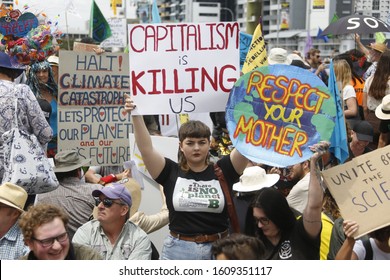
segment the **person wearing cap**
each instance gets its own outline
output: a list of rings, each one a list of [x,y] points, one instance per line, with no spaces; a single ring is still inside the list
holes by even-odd
[[[48,204],[41,204],[29,207],[28,211],[23,213],[19,221],[19,225],[23,234],[25,243],[29,246],[30,252],[26,255],[20,258],[22,260],[101,260],[102,258],[99,253],[86,246],[73,243],[70,240],[67,227],[68,221],[68,217],[62,209],[56,206]]]
[[[26,191],[22,188],[11,183],[6,182],[0,186],[0,256],[0,260],[10,260],[17,259],[29,252],[29,248],[24,243],[24,238],[18,223],[19,218],[22,213],[28,196]]]
[[[382,147],[384,144],[383,134],[380,145],[378,140],[380,133],[380,119],[376,116],[375,111],[381,104],[384,97],[390,94],[390,50],[385,50],[381,56],[377,64],[376,72],[366,80],[363,90],[363,107],[365,119],[370,122],[374,129],[374,137],[373,144],[376,146],[372,148]]]
[[[82,159],[76,150],[64,150],[57,153],[54,158],[55,162],[54,171],[59,182],[59,187],[53,191],[46,193],[38,194],[36,197],[36,203],[52,204],[62,208],[66,212],[69,217],[68,233],[70,238],[72,238],[77,229],[89,220],[89,218],[95,206],[95,200],[91,195],[91,191],[103,188],[100,184],[90,184],[83,181],[83,173],[81,167],[89,164],[92,159]]]
[[[310,179],[307,203],[301,217],[297,218],[289,206],[285,197],[275,189],[271,187],[266,187],[259,190],[251,206],[253,215],[252,219],[253,223],[256,227],[256,236],[265,244],[265,259],[274,260],[307,260],[320,258],[320,251],[322,223],[322,213],[323,191],[321,184],[317,162],[327,151],[330,143],[326,142],[321,142],[310,147],[313,153],[310,159]]]
[[[33,92],[36,97],[43,99],[50,103],[51,109],[50,120],[49,118],[50,126],[53,131],[53,136],[51,140],[48,144],[47,151],[47,157],[53,157],[57,152],[57,122],[58,124],[57,115],[57,102],[58,88],[57,84],[54,79],[52,70],[50,64],[46,59],[42,61],[37,61],[31,64],[29,70],[27,79],[27,83]]]
[[[130,193],[123,184],[114,183],[99,190],[93,190],[92,195],[96,200],[96,204],[98,208],[97,219],[88,222],[81,226],[76,232],[73,238],[73,242],[86,245],[99,252],[104,260],[147,260],[151,259],[152,248],[150,240],[145,232],[129,220],[130,213],[130,209],[132,205],[132,199]]]
[[[21,84],[16,84],[13,82],[14,78],[21,74],[25,70],[11,63],[11,58],[5,53],[0,51],[0,111],[2,112],[0,120],[0,135],[13,128],[16,114],[18,117],[18,125],[20,129],[36,136],[38,140],[43,146],[51,140],[53,135],[53,132],[49,124],[48,124],[36,98],[31,90],[27,85]],[[4,171],[4,156],[2,152],[3,139],[0,136],[0,181],[3,177]],[[17,112],[15,112],[15,103],[17,103]]]
[[[367,121],[358,121],[353,127],[351,131],[351,139],[352,139],[349,144],[349,158],[346,160],[349,161],[353,158],[369,152],[373,150],[368,146],[371,141],[372,143],[373,139],[374,131],[372,125]]]

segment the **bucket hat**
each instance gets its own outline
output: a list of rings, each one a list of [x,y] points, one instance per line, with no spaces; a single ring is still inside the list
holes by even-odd
[[[55,155],[54,161],[55,159],[55,165],[54,172],[59,173],[64,172],[68,172],[89,164],[91,160],[90,158],[86,159],[81,159],[77,151],[73,150],[64,150],[59,152]]]

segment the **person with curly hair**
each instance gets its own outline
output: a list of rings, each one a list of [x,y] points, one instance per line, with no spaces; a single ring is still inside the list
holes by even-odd
[[[101,260],[102,258],[99,253],[86,246],[77,244],[70,242],[67,227],[69,219],[63,210],[55,206],[48,204],[40,204],[35,206],[31,206],[21,217],[19,221],[19,225],[23,234],[25,243],[29,246],[30,250],[29,254],[25,255],[20,259],[27,260]]]

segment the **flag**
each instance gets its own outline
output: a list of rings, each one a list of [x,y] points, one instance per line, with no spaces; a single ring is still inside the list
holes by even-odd
[[[78,17],[81,18],[81,16],[77,10],[73,2],[73,0],[70,0],[67,5],[65,10],[66,12],[67,13]]]
[[[328,88],[334,99],[336,104],[336,114],[335,125],[330,141],[330,147],[329,149],[339,161],[339,163],[344,163],[349,156],[348,141],[345,121],[344,114],[341,97],[339,92],[335,75],[333,67],[333,62],[331,59],[330,66],[330,70],[328,84]]]
[[[90,22],[90,30],[91,36],[96,42],[100,43],[112,35],[110,27],[95,1],[93,0],[92,3]]]
[[[261,66],[265,66],[268,65],[267,59],[267,55],[266,51],[264,38],[262,34],[262,25],[263,24],[259,23],[256,28],[253,35],[249,51],[248,52],[242,68],[242,73],[244,74],[251,71],[256,68]]]
[[[311,48],[313,47],[312,40],[310,32],[310,30],[307,31],[307,35],[305,47],[304,53],[306,58],[307,56],[307,55]]]
[[[158,8],[156,0],[153,1],[152,10],[152,23],[161,23],[161,19],[160,17]]]
[[[321,34],[323,31],[320,27],[317,34],[317,37],[315,38],[319,39],[323,39],[325,43],[329,42],[329,40],[327,36],[325,35],[321,35]]]
[[[331,23],[336,22],[339,18],[335,12],[330,22]],[[327,36],[328,38],[332,38],[333,35],[332,34],[328,34]]]
[[[376,32],[375,35],[375,42],[378,43],[383,43],[387,40],[386,39],[385,35],[381,32]]]
[[[253,36],[249,34],[243,33],[245,32],[240,32],[240,68],[242,71],[242,68],[246,59],[246,57],[250,47],[252,39]]]

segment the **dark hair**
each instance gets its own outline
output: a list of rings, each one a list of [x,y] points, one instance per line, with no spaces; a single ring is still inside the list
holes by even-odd
[[[363,81],[363,80],[356,72],[356,68],[353,63],[353,57],[354,57],[351,53],[345,52],[334,57],[333,60],[335,61],[344,59],[342,60],[345,60],[347,62],[351,69],[352,74],[353,82],[356,83],[355,80],[357,80],[362,83]]]
[[[383,53],[378,62],[376,71],[375,71],[372,82],[369,89],[369,95],[378,100],[381,100],[386,94],[386,89],[388,85],[387,81],[390,76],[390,51],[388,50],[384,52]]]
[[[83,37],[80,41],[81,43],[90,44],[95,44],[95,40],[93,38],[86,36],[88,37]]]
[[[20,74],[21,73],[17,70],[10,69],[8,68],[0,67],[0,73],[1,73],[7,76],[13,80],[19,76]]]
[[[191,120],[187,122],[183,124],[182,124],[179,130],[179,141],[182,142],[187,138],[207,138],[208,141],[210,141],[211,133],[210,129],[207,125],[200,121],[195,120]],[[178,156],[180,168],[181,167],[184,171],[188,171],[189,169],[186,158],[185,158],[179,147]]]
[[[58,181],[62,181],[62,180],[67,178],[78,177],[80,172],[81,168],[79,168],[66,172],[57,172],[55,173]]]
[[[369,232],[369,236],[375,239],[376,239],[381,242],[385,242],[389,240],[390,234],[390,226],[388,226],[374,231],[370,233]]]
[[[264,258],[265,252],[265,248],[263,242],[259,239],[255,237],[237,233],[234,233],[229,236],[225,238],[215,241],[212,245],[211,252],[214,257],[216,257],[221,254],[225,255],[227,259],[232,260],[259,260]]]
[[[290,208],[286,199],[281,193],[272,187],[267,187],[269,188],[264,188],[258,191],[257,195],[254,200],[252,204],[252,208],[259,208],[263,210],[268,219],[270,219],[282,232],[291,228],[295,225],[296,219],[294,213]],[[261,229],[258,233],[262,233]]]

